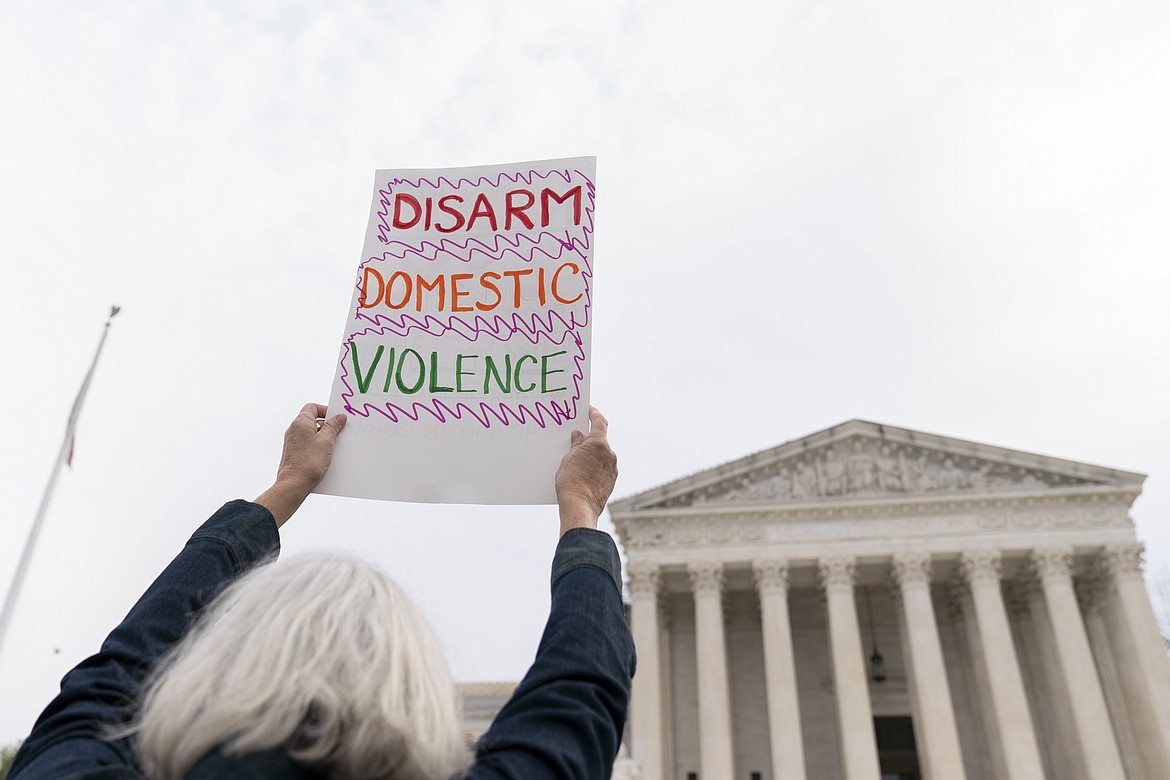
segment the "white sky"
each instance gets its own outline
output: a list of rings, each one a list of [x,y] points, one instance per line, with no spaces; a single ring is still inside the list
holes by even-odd
[[[283,429],[305,400],[326,401],[377,168],[476,164],[590,154],[599,156],[593,398],[611,420],[623,496],[854,417],[1150,474],[1133,514],[1154,571],[1170,570],[1170,144],[1170,6],[1163,2],[708,2],[59,3],[0,4],[0,404],[7,415],[0,447],[0,589],[6,587],[52,466],[71,404],[111,302],[122,305],[81,421],[73,471],[64,472],[0,664],[0,745],[23,736],[67,669],[92,651],[197,524],[228,498],[256,496],[273,476]],[[358,551],[393,573],[433,617],[459,679],[518,679],[531,659],[547,609],[548,565],[557,531],[552,508],[439,507],[314,497],[285,530],[286,552],[325,545]]]

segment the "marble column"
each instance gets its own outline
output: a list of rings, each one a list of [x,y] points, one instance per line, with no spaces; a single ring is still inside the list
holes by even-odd
[[[1079,769],[1076,752],[1067,748],[1077,737],[1069,713],[1071,706],[1060,673],[1047,608],[1039,581],[1029,571],[1014,580],[1004,583],[1004,599],[1013,633],[1017,640],[1015,646],[1043,765],[1047,777],[1063,780],[1085,780]]]
[[[637,655],[637,669],[632,684],[630,720],[632,758],[641,768],[643,780],[664,780],[663,761],[662,677],[660,668],[659,585],[659,570],[657,564],[635,563],[627,567],[631,600],[630,622]]]
[[[786,560],[758,560],[753,562],[753,570],[760,601],[764,653],[766,692],[773,773],[774,780],[805,780],[806,776],[793,647],[788,605],[788,565]]]
[[[873,780],[880,775],[875,733],[862,645],[854,597],[855,561],[852,557],[832,556],[819,560],[820,579],[826,595],[831,656],[844,780]]]
[[[991,699],[991,689],[970,590],[962,579],[961,575],[953,581],[950,594],[952,607],[959,622],[958,635],[964,651],[961,660],[972,705],[971,712],[975,726],[975,749],[968,752],[968,768],[972,776],[1001,779],[1007,777],[1008,772],[996,726],[994,706]]]
[[[1143,764],[1151,769],[1151,777],[1170,777],[1170,665],[1142,575],[1143,544],[1132,543],[1107,545],[1100,558],[1109,593],[1111,624],[1119,669],[1127,678],[1128,699],[1139,733]]]
[[[891,575],[899,590],[906,642],[904,650],[907,656],[912,682],[914,712],[921,740],[918,748],[925,780],[962,780],[965,776],[958,733],[930,590],[931,559],[928,553],[903,553],[893,557]]]
[[[723,579],[722,563],[716,562],[691,562],[687,567],[694,594],[695,610],[696,654],[700,736],[700,778],[712,780],[734,777],[734,753],[732,739],[729,683],[722,603]]]
[[[1130,709],[1127,705],[1127,695],[1111,644],[1110,633],[1104,614],[1105,586],[1099,571],[1091,571],[1089,575],[1078,579],[1075,587],[1091,649],[1095,659],[1103,691],[1110,714],[1127,778],[1140,778],[1146,776],[1140,753],[1140,747],[1134,736],[1135,730]]]
[[[1050,618],[1062,686],[1068,693],[1077,746],[1087,777],[1091,780],[1107,780],[1124,777],[1124,769],[1071,578],[1072,548],[1064,546],[1050,546],[1033,551],[1032,566],[1041,585]]]
[[[1000,586],[1001,557],[998,550],[978,549],[963,552],[960,561],[960,571],[969,585],[994,717],[994,729],[991,736],[1000,746],[1008,780],[1044,780],[1044,773]]]

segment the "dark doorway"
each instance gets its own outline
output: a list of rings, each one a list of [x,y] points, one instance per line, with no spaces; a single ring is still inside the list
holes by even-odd
[[[874,723],[881,775],[881,780],[921,780],[921,773],[918,760],[911,717],[876,717]]]

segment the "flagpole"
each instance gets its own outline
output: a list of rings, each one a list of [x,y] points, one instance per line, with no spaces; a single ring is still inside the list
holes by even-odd
[[[91,364],[75,399],[68,421],[63,441],[33,523],[25,543],[18,565],[11,582],[0,617],[0,650],[2,652],[7,631],[44,519],[46,515],[62,465],[71,459],[75,430],[82,406],[108,334],[111,320],[121,309],[117,306],[112,306]]]

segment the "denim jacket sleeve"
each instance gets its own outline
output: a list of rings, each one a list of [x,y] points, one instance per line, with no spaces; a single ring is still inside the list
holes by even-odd
[[[135,715],[140,686],[154,663],[185,634],[200,610],[228,584],[260,560],[279,551],[279,539],[274,519],[266,508],[246,501],[233,501],[223,506],[193,534],[182,551],[165,569],[105,641],[98,653],[81,662],[63,678],[60,692],[42,713],[17,755],[9,775],[12,780],[58,779],[85,774],[91,776],[97,767],[106,767],[108,777],[140,777],[128,739],[109,741],[104,736],[109,727],[124,725]]]
[[[609,778],[622,737],[635,665],[635,651],[621,602],[620,558],[610,535],[586,528],[567,531],[558,545],[552,568],[552,599],[550,615],[532,667],[476,747],[476,762],[467,776],[468,780],[564,778]]]

